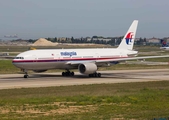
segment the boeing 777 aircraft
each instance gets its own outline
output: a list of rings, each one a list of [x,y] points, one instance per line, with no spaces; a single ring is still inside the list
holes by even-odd
[[[169,56],[155,56],[137,57],[134,56],[139,52],[132,50],[136,33],[138,22],[138,20],[134,20],[126,34],[117,48],[108,48],[88,49],[48,49],[31,50],[21,53],[14,58],[13,61],[13,65],[24,70],[25,73],[24,78],[28,78],[28,74],[27,72],[28,70],[32,70],[35,72],[42,72],[46,71],[50,69],[63,69],[67,71],[63,72],[62,71],[62,76],[74,76],[74,72],[69,71],[72,69],[78,69],[81,74],[89,75],[89,77],[101,77],[101,73],[97,73],[98,67],[107,66],[111,66],[109,65],[115,64],[121,61],[138,59],[151,58],[169,57]]]

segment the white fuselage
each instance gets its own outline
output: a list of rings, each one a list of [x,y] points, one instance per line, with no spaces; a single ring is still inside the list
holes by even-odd
[[[102,60],[102,61],[111,59],[124,58],[128,57],[128,56],[137,54],[137,51],[133,51],[121,49],[111,48],[101,48],[103,49],[97,48],[99,49],[56,49],[30,50],[17,55],[15,59],[13,59],[13,64],[17,67],[22,69],[33,70],[39,70],[58,69],[68,69],[77,68],[77,66],[75,66],[67,64],[69,62],[77,62],[81,63],[88,62],[92,62]],[[106,63],[103,62],[95,65],[99,66],[103,66],[101,65]]]
[[[160,49],[165,50],[169,50],[169,47],[160,47]]]

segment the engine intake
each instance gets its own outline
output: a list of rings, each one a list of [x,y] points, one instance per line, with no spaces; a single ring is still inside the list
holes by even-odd
[[[91,74],[96,72],[97,71],[97,67],[95,63],[86,63],[82,64],[79,64],[78,69],[80,73],[85,74]]]

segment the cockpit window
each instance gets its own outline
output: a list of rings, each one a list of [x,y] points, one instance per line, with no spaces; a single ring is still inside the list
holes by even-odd
[[[15,59],[24,59],[24,57],[15,57]]]

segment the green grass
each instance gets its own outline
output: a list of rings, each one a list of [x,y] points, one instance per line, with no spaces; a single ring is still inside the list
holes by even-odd
[[[75,45],[77,46],[73,45],[69,45],[62,44],[55,46],[1,46],[0,47],[0,52],[23,52],[29,50],[30,48],[31,47],[38,49],[59,49],[66,48],[64,49],[69,48],[75,49],[80,48],[104,48],[102,47],[109,48],[114,46],[106,45],[101,45],[103,44],[97,45],[90,45],[92,46],[88,45],[83,45],[85,46],[81,45]]]
[[[160,46],[140,46],[134,45],[134,49],[140,52],[144,52],[157,51],[161,51],[160,48]]]
[[[0,74],[5,74],[16,73],[20,73],[20,69],[16,68],[13,64],[12,66],[12,60],[0,60]]]
[[[159,62],[169,62],[169,57],[167,58],[158,58],[150,59],[146,59],[146,61]]]
[[[29,49],[29,46],[0,46],[0,52],[21,52],[25,51]]]
[[[23,120],[27,119],[30,120],[34,119],[45,120],[57,119],[58,120],[68,120],[66,119],[75,120],[108,120],[116,118],[129,119],[141,119],[139,120],[167,117],[169,116],[169,81],[161,81],[159,82],[133,83],[115,84],[107,84],[91,85],[69,86],[54,87],[38,88],[10,89],[6,90],[0,90],[0,119],[12,119],[16,120],[18,119]]]

